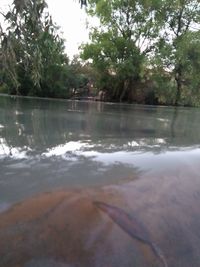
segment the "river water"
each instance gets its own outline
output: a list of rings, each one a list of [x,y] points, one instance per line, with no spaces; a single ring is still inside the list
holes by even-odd
[[[148,241],[157,245],[164,255],[167,266],[176,267],[200,266],[200,148],[200,110],[193,108],[181,108],[114,104],[108,103],[68,101],[1,96],[0,101],[0,248],[0,266],[50,267],[55,266],[105,266],[142,266],[164,266],[157,255],[152,251],[147,242],[141,242],[131,237],[127,231],[130,222],[123,221],[123,212],[131,216],[133,221],[148,232]],[[104,212],[94,205],[94,200],[120,209],[113,217],[108,216],[111,208]],[[122,226],[119,226],[118,220],[122,220]]]

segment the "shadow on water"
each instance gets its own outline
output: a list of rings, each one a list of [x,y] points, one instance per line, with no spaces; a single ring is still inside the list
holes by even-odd
[[[200,183],[199,148],[200,138],[199,119],[200,113],[199,109],[137,106],[84,102],[44,100],[40,99],[0,97],[0,263],[0,267],[46,267],[75,267],[79,266],[96,267],[158,267],[164,266],[158,255],[163,255],[169,267],[180,267],[199,266],[200,260],[199,248],[200,244]],[[104,204],[104,212],[94,202]],[[137,241],[142,238],[144,242]],[[110,217],[110,212],[115,214]]]

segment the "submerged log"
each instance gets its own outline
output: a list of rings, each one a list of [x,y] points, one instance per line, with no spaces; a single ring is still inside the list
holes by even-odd
[[[134,238],[148,245],[152,250],[155,256],[159,258],[163,264],[164,267],[168,267],[168,265],[163,253],[160,249],[155,243],[151,241],[149,233],[147,231],[137,219],[132,217],[127,213],[123,210],[117,207],[106,204],[106,203],[95,201],[94,204],[95,205],[104,212],[108,214],[111,219],[122,229],[129,235],[133,238]]]

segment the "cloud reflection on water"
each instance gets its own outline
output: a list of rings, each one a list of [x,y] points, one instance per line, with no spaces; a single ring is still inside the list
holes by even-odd
[[[180,157],[184,158],[199,154],[200,150],[199,146],[181,147],[173,147],[175,146],[168,147],[166,140],[162,138],[142,139],[135,141],[136,140],[129,141],[123,144],[118,144],[114,141],[109,143],[103,142],[103,140],[98,141],[95,143],[91,140],[79,141],[70,141],[48,149],[40,154],[35,152],[29,147],[12,147],[7,144],[5,139],[0,138],[0,159],[6,158],[19,159],[41,159],[54,157],[61,158],[64,160],[79,161],[81,157],[91,160],[100,162],[106,165],[118,163],[122,164],[133,165],[133,164],[143,168],[147,166],[153,166],[160,162],[165,161],[165,164],[171,164]]]
[[[8,157],[16,159],[23,159],[28,158],[28,157],[27,153],[31,151],[31,149],[27,147],[12,147],[7,144],[5,140],[6,139],[0,138],[0,159],[8,158]]]
[[[127,177],[133,179],[144,176],[147,172],[158,177],[158,173],[162,171],[166,172],[175,171],[190,163],[195,169],[198,161],[200,137],[199,110],[195,109],[177,109],[165,107],[153,107],[85,102],[42,100],[41,99],[0,97],[0,180],[1,184],[0,193],[7,200],[8,193],[12,191],[11,196],[41,190],[51,187],[77,185],[95,185],[127,181]],[[10,191],[11,182],[13,186]]]

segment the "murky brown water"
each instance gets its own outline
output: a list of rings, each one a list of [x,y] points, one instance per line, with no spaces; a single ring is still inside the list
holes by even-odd
[[[200,139],[199,123],[200,111],[196,109],[180,109],[92,103],[1,97],[0,104],[0,267],[50,267],[54,266],[63,267],[81,266],[96,267],[120,266],[151,267],[164,266],[147,243],[139,241],[126,230],[133,222],[133,232],[143,237],[148,233],[148,241],[156,244],[163,254],[169,267],[191,267],[200,266],[200,211],[200,151],[199,147]],[[119,213],[115,214],[113,219],[94,204],[95,200],[119,208]],[[124,211],[129,217],[123,217]]]

